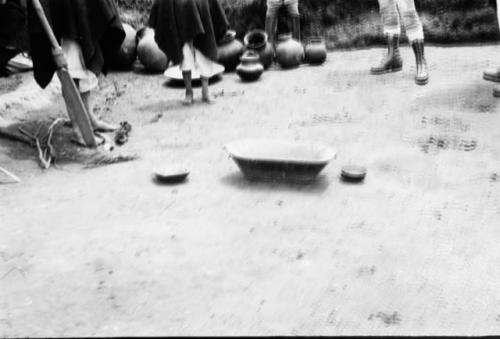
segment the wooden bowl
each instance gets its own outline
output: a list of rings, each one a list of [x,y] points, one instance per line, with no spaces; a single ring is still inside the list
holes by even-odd
[[[287,181],[301,183],[309,183],[315,180],[321,171],[336,155],[335,151],[326,145],[318,143],[288,141],[284,140],[252,139],[247,139],[233,142],[225,145],[225,149],[238,166],[246,178],[250,180],[265,181]]]

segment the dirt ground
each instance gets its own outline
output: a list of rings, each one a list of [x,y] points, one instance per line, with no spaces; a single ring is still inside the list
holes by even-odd
[[[85,170],[74,145],[62,156],[58,166],[42,172],[37,163],[34,148],[0,139],[0,165],[19,175],[21,184],[0,184],[0,336],[239,335],[386,335],[443,334],[480,335],[500,333],[500,100],[491,96],[493,84],[482,80],[482,70],[500,62],[500,46],[476,46],[449,48],[431,47],[427,49],[432,81],[422,88],[413,83],[414,59],[408,46],[403,47],[404,72],[373,77],[366,71],[383,54],[381,49],[330,53],[326,65],[286,71],[275,69],[266,72],[258,83],[242,84],[235,74],[227,74],[210,88],[217,98],[216,104],[206,106],[198,101],[193,107],[181,107],[183,89],[166,86],[164,76],[143,74],[139,71],[111,74],[102,80],[96,104],[101,116],[116,123],[126,120],[134,126],[129,143],[113,152],[140,155],[140,160]],[[267,137],[326,142],[338,151],[338,157],[325,168],[315,185],[305,186],[247,182],[223,149],[225,142],[248,137]],[[0,113],[4,119],[51,120],[65,115],[57,82],[41,92],[27,73],[10,79],[10,85],[0,86]],[[153,167],[180,163],[192,170],[187,183],[174,186],[157,185],[150,179]],[[352,162],[368,166],[366,182],[355,185],[339,181],[340,166]],[[64,141],[63,127],[56,134]]]

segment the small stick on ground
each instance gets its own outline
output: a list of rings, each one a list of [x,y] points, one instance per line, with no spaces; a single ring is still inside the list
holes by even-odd
[[[12,179],[17,183],[21,182],[21,179],[9,171],[1,167],[0,166],[0,171],[7,175],[8,176]]]
[[[89,169],[107,165],[125,162],[133,161],[139,159],[139,156],[135,155],[122,155],[112,156],[106,155],[102,155],[96,157],[88,162],[86,164],[84,168]]]
[[[48,129],[47,135],[43,138],[39,138],[38,136],[43,125],[39,125],[39,126],[35,135],[28,132],[21,127],[19,127],[19,131],[23,134],[29,137],[33,140],[38,152],[38,156],[40,164],[43,169],[48,169],[52,163],[55,163],[56,157],[56,153],[51,143],[54,129],[63,119],[58,118],[52,122]],[[46,143],[43,149],[40,140],[46,139]]]

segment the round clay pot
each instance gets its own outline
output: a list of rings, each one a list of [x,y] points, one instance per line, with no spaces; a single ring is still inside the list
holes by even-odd
[[[259,55],[260,61],[266,70],[272,63],[274,56],[274,50],[272,44],[268,42],[268,37],[266,32],[259,29],[255,29],[250,31],[245,35],[244,39],[244,43],[247,50],[251,50],[257,52]]]
[[[303,45],[299,42],[293,39],[291,34],[283,34],[278,37],[278,41],[276,49],[276,59],[282,68],[289,68],[298,67],[304,59],[304,50]]]
[[[117,52],[111,59],[110,64],[110,68],[115,69],[125,70],[131,68],[137,56],[137,52],[136,33],[135,29],[131,26],[127,24],[123,24],[123,28],[126,34],[126,35],[119,50]]]
[[[257,80],[261,76],[264,71],[264,67],[260,62],[260,58],[258,53],[254,51],[246,51],[241,58],[241,63],[237,66],[236,71],[240,78],[244,81],[253,81]]]
[[[235,31],[230,30],[226,34],[223,39],[219,41],[218,48],[218,62],[222,64],[226,69],[226,71],[233,71],[237,66],[244,51],[244,45],[240,41],[235,38],[236,34]]]
[[[325,62],[327,58],[327,51],[325,42],[323,38],[319,37],[312,37],[309,41],[305,48],[305,58],[307,62],[313,65],[319,65]]]
[[[138,57],[140,61],[144,66],[147,71],[154,73],[159,73],[163,72],[167,69],[168,63],[168,59],[164,52],[159,48],[154,38],[155,33],[153,29],[147,27],[143,32],[141,29],[140,33],[141,37],[138,44],[137,51]]]

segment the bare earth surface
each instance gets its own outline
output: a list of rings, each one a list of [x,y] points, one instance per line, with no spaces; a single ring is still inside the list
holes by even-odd
[[[382,76],[370,76],[367,69],[383,54],[380,49],[331,53],[324,67],[304,67],[292,71],[270,70],[255,84],[242,84],[234,73],[211,86],[218,103],[205,106],[198,101],[194,107],[181,107],[183,89],[167,87],[163,76],[134,73],[113,73],[103,80],[97,102],[103,117],[116,123],[127,119],[134,127],[129,143],[114,152],[141,155],[137,161],[90,169],[68,156],[55,169],[39,170],[34,149],[11,141],[0,140],[0,164],[24,179],[20,184],[0,185],[0,336],[237,335],[327,335],[500,334],[500,99],[492,98],[492,84],[482,80],[482,70],[500,61],[500,47],[427,48],[432,82],[421,88],[413,83],[414,59],[408,46],[403,48],[404,72]],[[226,142],[247,137],[270,137],[327,142],[339,152],[311,187],[247,182],[222,147]],[[14,92],[0,95],[0,111],[3,117],[50,120],[65,114],[56,83],[45,91],[38,90],[28,73]],[[192,171],[187,182],[177,186],[159,186],[151,180],[151,170],[157,165],[183,163]],[[356,186],[338,181],[340,166],[352,162],[368,166],[366,183]]]

